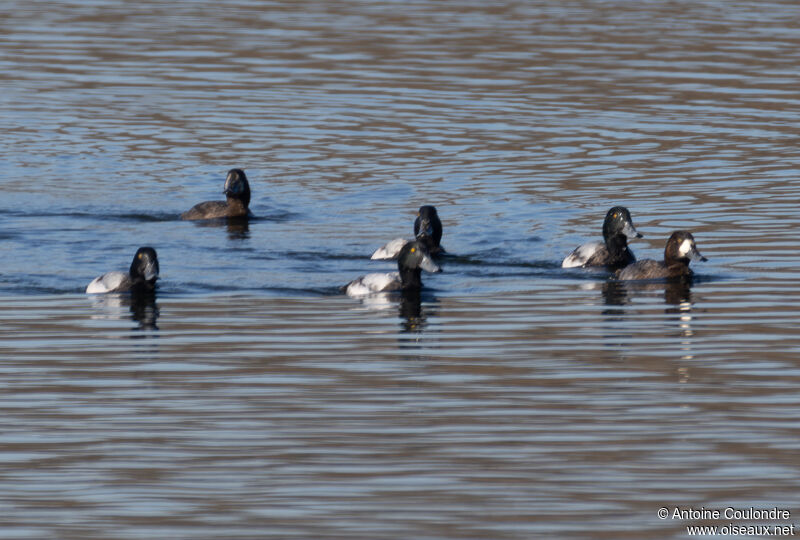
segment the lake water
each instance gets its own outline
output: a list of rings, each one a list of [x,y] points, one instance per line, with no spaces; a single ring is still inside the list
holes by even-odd
[[[800,256],[798,252],[800,140],[800,30],[795,2],[651,2],[597,1],[551,2],[316,1],[146,2],[8,0],[0,6],[0,117],[3,123],[0,222],[0,538],[688,538],[687,524],[795,525],[800,532]],[[643,237],[631,246],[639,258],[659,258],[671,230],[691,229],[704,256],[691,287],[614,284],[601,272],[560,269],[560,260],[582,241],[599,239],[603,214],[616,203],[628,206]],[[393,269],[393,263],[369,261],[371,251],[394,236],[411,236],[414,213],[421,204],[436,204],[444,224],[444,273],[426,276],[420,303],[391,298],[362,301],[343,296],[337,288],[362,273]],[[155,302],[84,296],[85,284],[104,271],[127,268],[137,246],[156,247],[163,273]],[[247,170],[256,218],[244,226],[179,221],[176,216],[201,200],[220,199],[225,172],[235,166]],[[659,508],[774,508],[790,510],[790,519],[659,519]]]

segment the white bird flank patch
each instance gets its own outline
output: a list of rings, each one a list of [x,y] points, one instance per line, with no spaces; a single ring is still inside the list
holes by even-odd
[[[410,241],[403,238],[397,238],[392,240],[374,252],[371,257],[372,260],[394,259],[398,257],[400,250]]]
[[[680,245],[678,250],[680,255],[685,256],[690,253],[693,249],[693,245],[691,239],[685,239]]]
[[[86,293],[90,294],[114,292],[117,289],[127,280],[127,274],[117,271],[109,272],[96,278],[87,286]]]
[[[393,272],[389,273],[376,273],[368,274],[357,279],[348,284],[346,291],[347,295],[353,297],[369,295],[375,293],[396,290],[400,288],[400,279],[399,272]]]
[[[568,256],[562,261],[562,268],[571,268],[584,266],[591,257],[600,249],[605,245],[600,242],[590,242],[582,245],[577,248]]]

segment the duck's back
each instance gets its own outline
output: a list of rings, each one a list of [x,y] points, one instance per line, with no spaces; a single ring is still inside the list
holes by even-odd
[[[617,273],[617,277],[622,280],[633,280],[660,279],[670,277],[670,273],[664,262],[646,259],[634,263],[623,268]]]
[[[206,201],[196,205],[189,210],[181,214],[181,219],[188,220],[208,219],[228,217],[229,215],[229,206],[227,202],[223,201]]]
[[[402,249],[402,248],[410,241],[404,238],[396,238],[378,249],[372,254],[371,259],[375,260],[396,259]]]

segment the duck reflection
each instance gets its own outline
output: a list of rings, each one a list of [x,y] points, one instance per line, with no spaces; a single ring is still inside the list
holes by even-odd
[[[139,324],[139,329],[146,330],[158,330],[157,324],[157,320],[159,316],[159,308],[156,302],[156,296],[154,291],[149,293],[139,294],[134,295],[129,298],[130,303],[129,308],[132,320]]]
[[[676,280],[667,283],[664,290],[664,295],[665,303],[669,305],[681,307],[687,304],[691,305],[692,301],[691,294],[691,280]],[[675,312],[675,308],[667,311]]]
[[[624,282],[613,280],[604,282],[601,289],[605,305],[609,307],[603,311],[603,315],[611,315],[622,316],[625,314],[625,310],[621,308],[615,308],[615,306],[623,306],[629,303],[627,290]]]
[[[622,281],[613,279],[603,283],[602,290],[604,303],[609,306],[623,306],[631,302],[630,298],[640,293],[663,292],[665,303],[671,306],[679,306],[686,303],[691,304],[691,279],[685,279],[661,281]],[[675,308],[668,308],[667,312],[675,312]]]
[[[250,238],[249,223],[249,217],[236,217],[234,218],[220,218],[194,222],[196,226],[201,227],[219,228],[224,226],[227,230],[229,239],[234,240],[242,240]]]
[[[246,218],[227,218],[227,227],[228,237],[233,240],[242,240],[250,238],[249,223],[249,219],[245,217]]]
[[[638,295],[650,296],[654,293],[663,292],[663,296],[666,307],[664,311],[667,321],[674,321],[677,325],[677,336],[680,340],[680,354],[682,360],[690,360],[694,358],[692,350],[692,340],[694,333],[692,326],[694,316],[692,312],[693,302],[691,290],[692,278],[662,281],[628,281],[610,280],[603,285],[602,291],[604,303],[611,307],[603,312],[606,315],[612,315],[616,319],[620,319],[629,314],[622,306],[632,303],[632,298]],[[688,368],[679,368],[680,382],[685,382],[689,379]]]
[[[422,333],[427,326],[428,317],[436,313],[433,308],[438,302],[436,297],[427,292],[422,293],[418,290],[409,290],[409,291],[386,293],[377,293],[359,298],[364,308],[383,311],[397,309],[397,313],[401,323],[402,333]]]
[[[426,328],[428,323],[427,321],[429,316],[436,313],[431,306],[435,305],[439,302],[435,297],[428,294],[423,294],[419,290],[415,291],[407,291],[403,292],[399,305],[398,314],[401,320],[402,331],[408,333],[422,333]],[[423,300],[426,305],[424,310],[422,306]]]
[[[159,314],[159,309],[154,291],[149,293],[129,294],[124,293],[118,294],[90,295],[89,298],[95,308],[102,311],[102,314],[92,315],[93,319],[107,319],[122,320],[128,318],[137,323],[137,330],[158,330],[157,321]]]

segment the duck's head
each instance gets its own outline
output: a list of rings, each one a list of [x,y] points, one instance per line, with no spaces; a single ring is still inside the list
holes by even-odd
[[[133,259],[129,272],[134,279],[138,278],[146,282],[151,285],[154,285],[159,276],[159,265],[156,252],[152,247],[140,247],[137,251]]]
[[[414,224],[414,233],[416,238],[429,238],[433,240],[433,245],[438,247],[442,236],[442,225],[435,207],[431,205],[424,205],[419,208]]]
[[[441,272],[441,268],[432,260],[425,245],[419,241],[413,241],[406,244],[401,250],[398,256],[398,267],[401,272],[408,270],[421,269],[432,273]]]
[[[621,234],[629,238],[641,238],[643,235],[639,233],[633,225],[630,213],[627,208],[620,206],[612,207],[607,213],[603,225],[603,235],[607,242],[608,239]]]
[[[228,199],[235,199],[240,201],[247,208],[249,205],[251,194],[248,180],[243,170],[236,168],[228,171],[224,186],[223,192]]]
[[[697,248],[693,235],[689,232],[685,231],[674,231],[667,242],[664,253],[665,261],[678,261],[687,265],[692,260],[696,260],[706,262],[707,258],[701,255]]]

